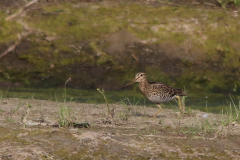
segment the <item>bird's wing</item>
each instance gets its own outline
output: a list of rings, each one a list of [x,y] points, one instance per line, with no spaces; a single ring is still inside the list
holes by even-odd
[[[169,95],[170,96],[178,95],[179,96],[186,96],[188,95],[184,93],[182,89],[178,89],[174,88],[169,85],[165,84],[161,82],[149,82],[149,84],[154,84],[153,87],[154,87],[153,90],[160,90],[164,93]]]

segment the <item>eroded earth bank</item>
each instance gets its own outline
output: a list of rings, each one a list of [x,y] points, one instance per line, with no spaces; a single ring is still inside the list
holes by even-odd
[[[239,93],[240,43],[240,25],[237,7],[233,13],[231,5],[225,10],[215,1],[184,1],[173,0],[169,2],[163,1],[100,1],[74,1],[54,0],[50,1],[36,0],[28,2],[24,1],[6,1],[1,1],[1,12],[0,49],[1,55],[0,72],[1,86],[47,87],[62,87],[67,78],[72,77],[71,88],[90,89],[102,88],[110,90],[117,90],[127,82],[131,80],[138,71],[147,73],[149,79],[166,83],[173,86],[187,89],[192,92],[210,92]]]

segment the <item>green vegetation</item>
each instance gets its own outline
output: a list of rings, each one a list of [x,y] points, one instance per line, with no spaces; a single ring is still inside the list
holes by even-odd
[[[109,116],[110,114],[110,110],[109,106],[108,101],[106,98],[104,91],[104,89],[100,90],[98,87],[97,90],[101,95],[102,93],[102,95],[104,99],[106,104],[107,104],[108,114]]]
[[[68,107],[65,103],[61,105],[59,110],[58,117],[59,119],[58,123],[60,127],[72,127],[73,125],[73,121],[74,115],[73,117],[73,112],[69,106]]]
[[[129,117],[134,116],[143,115],[147,114],[145,112],[145,110],[138,111],[137,107],[138,107],[137,105],[141,106],[139,105],[141,105],[139,100],[138,102],[135,98],[135,96],[132,102],[130,102],[129,98],[126,98],[122,100],[119,102],[117,103],[119,104],[123,106],[124,106],[124,111],[118,114],[118,117],[123,121],[128,121]],[[145,106],[145,104],[142,105]]]
[[[10,110],[9,114],[6,116],[6,121],[8,121],[10,123],[15,123],[16,121],[13,117],[14,113],[15,115],[17,111],[24,106],[24,105],[21,100],[20,100],[17,106],[14,108],[11,107]]]
[[[224,8],[226,11],[226,7],[228,3],[232,2],[236,5],[239,6],[240,4],[240,0],[219,0],[217,1],[221,4],[222,8]]]
[[[224,118],[220,121],[223,126],[227,126],[237,123],[239,124],[240,122],[240,100],[238,96],[239,104],[237,105],[235,104],[231,96],[229,94],[229,96],[231,100],[229,103],[229,106],[226,107],[226,111],[224,112],[222,109],[221,113],[222,115],[226,115],[227,117],[227,119],[224,119]]]
[[[179,126],[179,132],[183,134],[192,135],[198,135],[203,137],[204,138],[209,139],[213,139],[219,137],[224,137],[226,136],[228,127],[233,126],[240,123],[240,117],[239,119],[240,109],[240,99],[237,100],[239,100],[239,104],[237,106],[231,96],[229,94],[230,100],[229,105],[224,107],[226,108],[224,109],[222,109],[219,113],[221,116],[221,118],[211,118],[211,120],[209,120],[209,116],[207,113],[204,115],[203,115],[205,119],[204,119],[193,125],[185,128]],[[190,115],[196,115],[195,111],[191,110],[188,111],[192,114]],[[181,117],[180,120],[178,121],[181,121]]]
[[[74,122],[73,120],[75,119],[72,109],[67,105],[67,97],[66,99],[67,95],[67,89],[66,87],[67,83],[71,81],[71,77],[65,82],[64,95],[64,99],[60,107],[58,114],[58,125],[61,127],[72,127]]]
[[[8,44],[9,43],[17,40],[18,38],[18,36],[17,35],[21,33],[22,29],[21,25],[19,24],[15,21],[7,21],[4,19],[8,16],[6,15],[0,11],[0,27],[1,25],[0,32],[0,44],[4,44],[4,43]]]

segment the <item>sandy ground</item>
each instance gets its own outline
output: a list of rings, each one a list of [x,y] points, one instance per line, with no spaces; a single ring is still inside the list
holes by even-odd
[[[0,149],[0,159],[32,159],[111,159],[172,159],[236,159],[240,159],[240,124],[234,123],[224,126],[221,122],[226,120],[226,116],[195,111],[183,116],[179,116],[178,110],[165,109],[155,118],[150,117],[159,109],[140,106],[129,106],[117,104],[109,104],[111,110],[115,108],[113,118],[107,114],[107,105],[103,104],[92,104],[66,103],[71,110],[72,119],[77,123],[88,123],[91,127],[85,128],[67,127],[69,128],[58,127],[59,115],[60,108],[65,103],[41,100],[2,99],[0,103]],[[27,104],[32,106],[28,117],[25,117],[27,109]],[[23,122],[24,116],[26,119],[26,128],[23,128]]]

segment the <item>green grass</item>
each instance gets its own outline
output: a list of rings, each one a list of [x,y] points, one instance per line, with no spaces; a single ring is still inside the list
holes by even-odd
[[[238,103],[239,101],[238,105],[236,105],[232,98],[230,94],[229,93],[230,100],[229,104],[226,108],[225,113],[223,110],[219,113],[224,117],[224,116],[228,118],[224,118],[220,120],[220,122],[223,126],[227,126],[232,124],[237,123],[239,124],[240,122],[240,100],[238,96]]]
[[[63,97],[63,101],[61,105],[60,106],[58,114],[58,125],[61,127],[65,127],[65,128],[69,127],[73,127],[74,119],[75,119],[73,110],[67,105],[67,98],[66,100],[67,96],[67,83],[71,81],[71,76],[65,83],[64,93]]]
[[[140,101],[136,100],[134,96],[134,100],[133,98],[132,102],[128,99],[130,98],[126,98],[117,103],[118,104],[124,106],[124,111],[120,113],[119,114],[118,116],[121,120],[126,121],[128,120],[130,116],[142,115],[146,115],[145,108],[145,100],[143,104],[140,103]],[[142,110],[141,110],[137,107],[140,106],[142,105],[144,106]]]
[[[13,118],[13,115],[17,113],[17,110],[18,112],[20,108],[24,107],[24,103],[23,105],[22,100],[21,98],[17,106],[13,107],[15,106],[11,106],[10,109],[9,114],[7,114],[6,118],[5,116],[5,121],[9,122],[10,123],[15,123],[16,120]],[[7,111],[1,110],[1,112],[5,112]]]
[[[226,109],[226,100],[229,100],[228,95],[220,93],[200,92],[196,93],[188,91],[189,96],[186,102],[186,107],[190,107],[194,110],[200,110],[206,112],[219,113],[219,111]],[[33,99],[49,100],[53,101],[64,102],[64,94],[63,89],[59,88],[36,89],[30,88],[1,88],[2,98],[13,98],[32,99],[33,96],[35,98]],[[134,84],[134,89],[130,90],[109,91],[105,91],[105,96],[107,97],[109,104],[118,103],[123,100],[129,99],[129,102],[125,102],[126,104],[131,106],[132,103],[133,107],[136,103],[139,105],[146,105],[146,107],[153,107],[157,108],[156,104],[152,103],[143,96],[139,89],[137,84]],[[66,100],[68,102],[73,101],[79,103],[84,103],[101,104],[105,103],[103,96],[96,90],[85,90],[73,89],[69,88],[67,91]],[[171,101],[172,105],[168,103],[162,103],[162,108],[170,108],[178,110],[178,105],[173,101]],[[233,93],[232,97],[234,101],[238,101],[238,96]],[[206,110],[206,100],[208,104],[208,110]],[[72,84],[70,82],[69,86]]]
[[[179,132],[183,134],[193,135],[197,135],[208,139],[208,138],[213,139],[219,137],[226,136],[227,131],[228,127],[235,125],[240,123],[240,117],[239,119],[240,111],[240,99],[238,99],[238,104],[235,104],[234,100],[232,99],[231,95],[229,95],[230,101],[228,104],[229,105],[224,108],[226,109],[222,109],[220,113],[218,113],[222,116],[216,119],[210,119],[206,117],[206,118],[191,126],[185,127],[181,127],[179,128]]]
[[[108,116],[110,113],[110,109],[107,98],[106,98],[105,94],[104,89],[100,90],[101,89],[97,88],[97,91],[102,95],[107,106],[108,112]]]
[[[74,120],[73,112],[69,106],[64,103],[65,104],[61,104],[58,114],[58,123],[60,127],[72,127],[73,125],[73,118]]]

